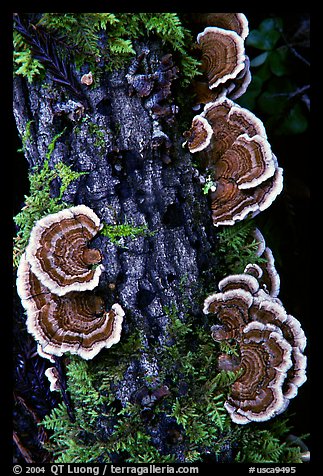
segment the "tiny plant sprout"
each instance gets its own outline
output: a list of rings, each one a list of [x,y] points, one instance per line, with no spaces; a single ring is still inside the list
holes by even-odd
[[[203,187],[203,192],[204,194],[208,194],[209,191],[214,192],[216,191],[216,183],[212,180],[211,175],[208,175],[206,179],[205,185]]]

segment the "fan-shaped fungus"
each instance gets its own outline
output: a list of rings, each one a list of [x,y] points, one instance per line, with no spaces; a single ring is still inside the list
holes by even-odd
[[[248,36],[249,32],[248,21],[246,17],[243,13],[199,13],[194,15],[192,19],[194,22],[199,24],[203,27],[208,26],[214,26],[222,28],[222,29],[235,31],[243,40]]]
[[[92,210],[84,205],[79,205],[48,215],[36,222],[31,232],[29,243],[26,249],[27,259],[31,266],[32,271],[41,282],[52,292],[58,295],[63,295],[72,291],[82,291],[92,289],[98,285],[99,278],[104,267],[100,264],[102,257],[99,250],[89,248],[89,243],[97,233],[101,227],[99,218]]]
[[[242,330],[248,322],[248,311],[252,303],[252,294],[242,289],[233,289],[222,293],[214,293],[205,299],[203,312],[206,314],[211,313],[216,315],[221,324],[211,327],[213,339],[219,340],[235,338],[239,338]]]
[[[19,265],[17,275],[17,289],[23,306],[27,312],[27,319],[26,323],[28,332],[33,335],[40,347],[41,355],[51,356],[49,355],[61,356],[66,352],[79,355],[85,359],[92,359],[103,348],[109,348],[120,340],[124,312],[119,304],[114,304],[109,312],[105,312],[103,299],[90,291],[78,292],[70,292],[62,296],[52,293],[37,277],[32,271],[24,252]]]
[[[214,101],[221,97],[226,96],[232,99],[236,99],[242,95],[246,90],[251,81],[250,66],[249,58],[245,55],[244,46],[244,41],[249,32],[248,22],[244,14],[240,13],[205,13],[201,14],[194,14],[194,22],[199,24],[206,29],[198,35],[197,39],[201,56],[203,77],[201,79],[193,81],[193,87],[195,95],[195,108],[202,104]],[[214,81],[215,75],[218,80]]]
[[[255,228],[252,233],[252,237],[258,244],[258,249],[256,253],[258,257],[265,259],[265,261],[259,264],[248,264],[243,272],[251,275],[256,277],[259,282],[260,288],[265,290],[271,297],[277,298],[280,290],[280,278],[275,266],[275,262],[273,254],[270,248],[266,246],[266,244],[263,236],[258,228]]]
[[[298,389],[306,380],[306,366],[307,360],[303,353],[306,346],[306,338],[299,321],[294,317],[286,313],[282,303],[278,298],[279,288],[279,277],[274,265],[274,260],[270,249],[266,246],[260,231],[256,229],[255,236],[259,237],[259,255],[268,258],[268,264],[249,264],[243,273],[228,276],[219,282],[219,291],[205,298],[203,313],[213,313],[219,322],[211,327],[212,337],[217,341],[233,339],[239,344],[239,358],[224,354],[219,355],[219,368],[225,370],[238,370],[239,374],[232,386],[225,406],[234,422],[244,424],[253,421],[265,421],[286,409],[290,400],[296,396]]]
[[[291,346],[283,337],[281,331],[274,326],[268,324],[264,325],[257,322],[251,322],[243,330],[239,345],[240,351],[240,364],[234,368],[243,372],[232,385],[230,394],[227,398],[225,406],[233,422],[243,424],[253,421],[265,421],[284,411],[289,401],[283,396],[282,385],[292,364],[291,357]]]
[[[206,27],[203,32],[199,33],[197,37],[197,41],[201,50],[201,54],[202,68],[208,80],[210,89],[214,88],[230,79],[234,78],[244,69],[245,63],[244,44],[243,40],[236,32],[216,27]]]
[[[212,128],[208,122],[204,117],[198,115],[193,118],[192,123],[191,130],[183,134],[188,137],[187,143],[188,147],[191,153],[197,152],[202,150],[206,148],[210,143],[213,132]]]
[[[195,117],[190,130],[185,133],[188,144],[198,142],[197,137],[201,137],[203,132],[205,136],[206,126],[200,127],[204,118],[211,126],[213,133],[208,144],[201,140],[198,149],[191,148],[191,152],[199,151],[201,155],[202,166],[210,173],[213,181],[216,185],[215,190],[209,192],[211,202],[212,216],[214,225],[231,225],[243,219],[249,214],[255,215],[268,207],[282,190],[282,169],[278,167],[277,159],[272,152],[262,122],[252,113],[226,98],[222,98],[214,102],[206,104],[203,113]],[[203,143],[205,146],[202,150]]]

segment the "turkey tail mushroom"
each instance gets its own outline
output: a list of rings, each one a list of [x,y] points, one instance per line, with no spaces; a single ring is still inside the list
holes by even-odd
[[[283,178],[282,169],[278,167],[277,159],[272,152],[263,123],[252,113],[246,109],[239,106],[227,98],[222,98],[216,101],[206,104],[202,113],[194,118],[190,130],[184,133],[191,153],[199,152],[202,165],[210,174],[215,185],[215,189],[209,192],[213,222],[215,226],[224,225],[231,225],[245,218],[249,215],[254,216],[268,207],[282,190]],[[207,122],[211,128],[213,133],[208,132]]]
[[[207,13],[203,14],[194,14],[194,22],[205,28],[204,31],[199,33],[197,37],[198,49],[201,57],[203,78],[193,82],[193,88],[195,95],[195,108],[224,96],[234,99],[238,98],[245,92],[251,81],[250,66],[250,62],[248,57],[245,53],[244,42],[249,33],[248,21],[244,14],[240,13]]]
[[[244,41],[249,33],[248,21],[246,17],[243,13],[193,13],[192,16],[192,20],[203,28],[207,26],[216,26],[226,30],[230,30],[236,32]]]
[[[79,355],[85,359],[92,359],[103,348],[108,348],[120,341],[124,312],[119,304],[114,304],[109,312],[105,312],[104,300],[90,291],[78,292],[71,292],[60,296],[51,292],[37,277],[32,271],[25,252],[21,258],[17,274],[17,289],[23,306],[27,312],[27,318],[26,323],[28,332],[35,338],[39,345],[40,355],[45,356],[50,359],[54,355],[60,357],[66,352]]]
[[[240,365],[236,368],[242,370],[241,374],[231,386],[231,391],[224,406],[228,411],[233,422],[241,424],[245,424],[254,421],[260,422],[268,420],[285,410],[288,404],[288,399],[284,397],[282,387],[288,371],[292,365],[291,356],[291,346],[283,337],[282,332],[274,326],[261,324],[257,322],[251,322],[243,330],[239,346],[240,352]]]
[[[244,43],[242,39],[236,32],[216,27],[206,27],[203,32],[199,33],[197,37],[197,42],[201,50],[202,71],[204,72],[208,80],[209,88],[212,89],[224,83],[228,80],[236,77],[244,68],[245,57],[244,50]]]
[[[100,220],[92,210],[84,205],[78,205],[46,216],[35,223],[31,233],[29,243],[26,249],[27,259],[31,266],[32,271],[43,284],[52,292],[58,295],[63,295],[72,291],[78,291],[91,290],[98,285],[100,275],[104,268],[101,263],[102,259],[100,251],[88,247],[90,242],[101,228]]]
[[[265,421],[284,411],[289,406],[289,401],[297,395],[298,389],[306,380],[306,369],[307,359],[304,353],[306,345],[306,337],[299,321],[294,317],[288,314],[278,296],[279,290],[279,276],[275,267],[272,252],[265,244],[262,234],[257,228],[253,235],[259,241],[258,254],[268,260],[264,263],[247,265],[244,273],[231,275],[224,278],[218,284],[219,291],[205,298],[203,312],[207,314],[214,314],[218,322],[211,327],[211,334],[214,340],[219,341],[234,339],[239,346],[239,357],[223,354],[219,355],[218,364],[220,369],[238,371],[237,378],[231,387],[225,406],[235,424],[244,424],[254,421]]]

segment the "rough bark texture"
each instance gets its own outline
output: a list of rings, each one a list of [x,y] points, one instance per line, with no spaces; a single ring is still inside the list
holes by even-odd
[[[105,224],[122,223],[126,220],[136,226],[146,224],[151,234],[127,241],[127,248],[115,246],[107,237],[100,235],[92,243],[103,252],[105,271],[101,277],[98,291],[106,298],[107,306],[119,301],[126,313],[122,335],[127,335],[138,328],[144,336],[144,351],[130,364],[125,376],[125,381],[121,382],[116,394],[123,404],[129,400],[131,395],[140,388],[147,376],[158,376],[159,370],[158,354],[150,351],[153,346],[162,345],[170,339],[166,329],[169,322],[165,307],[175,305],[182,320],[187,311],[182,302],[190,302],[190,313],[201,319],[201,307],[194,299],[194,287],[210,280],[214,280],[216,237],[206,197],[194,175],[190,154],[182,146],[182,128],[177,116],[171,126],[165,121],[159,122],[173,143],[168,151],[172,162],[166,163],[162,160],[163,146],[155,147],[153,142],[154,124],[146,99],[134,94],[129,96],[129,86],[125,77],[126,70],[118,70],[109,75],[104,72],[94,88],[83,87],[88,100],[88,106],[83,115],[88,120],[73,120],[65,113],[57,114],[71,97],[60,87],[54,87],[51,82],[30,84],[18,77],[14,81],[14,113],[19,134],[23,137],[27,122],[32,120],[30,138],[25,148],[25,155],[30,167],[43,164],[48,147],[54,136],[66,127],[66,131],[58,140],[49,161],[51,168],[59,161],[71,166],[73,170],[88,172],[70,185],[63,198],[67,203],[84,204],[92,208]],[[153,64],[147,65],[152,72],[159,63],[162,54],[157,50],[151,56]],[[162,427],[157,439],[162,449]],[[53,193],[58,193],[58,184],[54,184]],[[185,276],[185,286],[179,286]]]

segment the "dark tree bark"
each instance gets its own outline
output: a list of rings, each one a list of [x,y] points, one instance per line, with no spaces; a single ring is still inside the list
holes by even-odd
[[[149,96],[141,97],[135,92],[129,95],[129,86],[126,76],[127,70],[121,69],[108,74],[103,72],[100,79],[96,78],[94,89],[81,84],[87,100],[82,103],[62,87],[54,84],[48,79],[43,83],[36,82],[31,84],[19,77],[14,78],[14,114],[19,134],[23,138],[28,121],[32,121],[30,129],[31,136],[25,145],[25,156],[30,168],[44,163],[49,144],[58,133],[67,128],[57,142],[49,160],[50,168],[61,160],[74,170],[88,173],[72,183],[62,198],[70,204],[84,204],[92,208],[104,223],[111,224],[122,223],[126,220],[136,226],[146,224],[151,234],[127,241],[127,248],[113,245],[107,237],[99,235],[92,244],[102,251],[105,270],[100,279],[99,292],[106,298],[107,306],[118,301],[126,312],[122,335],[128,335],[138,328],[144,337],[144,349],[129,366],[124,382],[120,382],[116,395],[124,405],[149,377],[157,377],[160,370],[157,352],[151,352],[153,346],[161,346],[169,341],[168,329],[169,321],[165,308],[175,305],[180,319],[184,319],[187,311],[183,303],[190,303],[189,312],[200,320],[202,314],[201,303],[196,302],[196,287],[214,281],[217,262],[214,252],[216,248],[216,237],[207,200],[195,175],[188,150],[182,147],[184,131],[179,119],[183,117],[182,109],[165,120],[161,118],[155,123],[150,106],[154,91]],[[145,62],[149,73],[156,71],[164,53],[159,46],[149,44],[150,53]],[[177,102],[173,92],[178,79],[171,81],[171,93],[163,104],[173,105]],[[156,138],[161,130],[168,136],[167,142],[156,143]],[[161,427],[159,437],[161,449],[166,437]],[[58,194],[59,184],[53,184],[53,195]],[[185,117],[190,123],[191,117]]]

